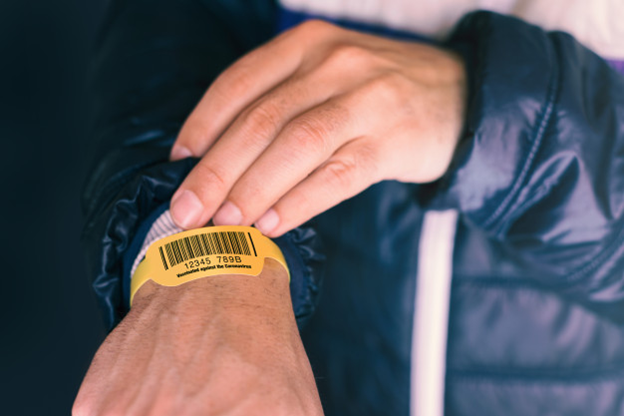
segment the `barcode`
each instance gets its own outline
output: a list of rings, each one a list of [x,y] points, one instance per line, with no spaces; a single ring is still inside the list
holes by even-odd
[[[183,262],[199,257],[218,254],[247,255],[251,255],[249,246],[244,232],[215,232],[211,233],[200,234],[182,238],[165,244],[164,249],[160,246],[161,259],[166,270],[168,269],[167,260],[171,267]]]

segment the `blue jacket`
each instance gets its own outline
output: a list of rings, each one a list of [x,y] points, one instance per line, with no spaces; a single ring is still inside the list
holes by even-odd
[[[463,54],[470,72],[469,105],[463,136],[449,172],[438,182],[421,186],[387,181],[378,184],[282,237],[279,243],[292,269],[292,300],[302,333],[327,415],[409,415],[416,285],[423,252],[421,233],[427,212],[452,209],[458,212],[453,251],[444,404],[446,415],[624,415],[624,77],[566,33],[548,33],[516,19],[480,11],[465,17],[445,45]],[[274,35],[276,8],[267,2],[131,0],[114,1],[100,37],[95,58],[96,118],[93,142],[97,158],[83,194],[86,222],[83,236],[94,287],[110,329],[128,312],[123,300],[129,267],[149,226],[197,160],[167,162],[169,150],[183,121],[216,75],[243,53]],[[321,269],[326,269],[321,291]]]

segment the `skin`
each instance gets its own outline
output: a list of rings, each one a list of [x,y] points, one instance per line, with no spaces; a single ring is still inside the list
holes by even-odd
[[[227,275],[198,279],[178,287],[166,287],[148,282],[137,292],[131,311],[107,338],[95,356],[74,403],[72,416],[213,416],[264,415],[268,416],[323,415],[313,375],[297,329],[290,299],[288,277],[283,267],[271,259],[267,259],[263,272],[258,276]]]
[[[268,236],[278,236],[377,182],[388,179],[417,183],[435,181],[447,171],[463,124],[467,78],[461,58],[447,51],[414,42],[401,42],[345,30],[324,22],[312,21],[292,29],[238,60],[213,83],[186,121],[171,151],[171,160],[194,156],[201,159],[173,196],[171,210],[174,221],[183,228],[203,227],[210,219],[217,225],[255,225]],[[147,282],[137,293],[132,310],[100,347],[84,380],[74,406],[73,416],[323,415],[314,379],[294,320],[286,275],[279,265],[269,260],[259,278],[227,275],[200,279],[171,289]]]
[[[463,125],[466,90],[465,68],[460,58],[453,53],[419,43],[397,41],[347,30],[319,21],[310,21],[292,29],[238,60],[213,83],[186,121],[172,149],[171,160],[192,156],[202,158],[173,196],[171,212],[175,222],[184,229],[205,225],[211,218],[216,225],[256,225],[265,235],[276,237],[382,180],[424,183],[439,179],[448,168]]]

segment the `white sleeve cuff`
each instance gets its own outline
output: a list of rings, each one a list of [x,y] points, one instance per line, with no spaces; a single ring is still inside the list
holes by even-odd
[[[140,251],[133,263],[131,270],[130,276],[133,276],[135,271],[139,264],[143,259],[149,247],[153,242],[180,232],[185,231],[174,224],[169,210],[167,210],[161,214],[152,225],[144,240]]]

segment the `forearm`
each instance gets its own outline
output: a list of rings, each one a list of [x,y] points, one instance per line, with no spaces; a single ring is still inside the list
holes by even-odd
[[[225,274],[197,279],[182,285],[170,287],[158,285],[150,280],[137,291],[129,316],[143,313],[149,308],[166,310],[174,312],[180,316],[214,316],[220,314],[226,314],[231,317],[246,316],[253,319],[261,315],[275,314],[277,318],[287,321],[294,320],[288,282],[288,274],[282,265],[270,258],[266,258],[263,270],[258,276],[238,275]],[[257,312],[249,313],[250,309]]]
[[[300,339],[290,300],[287,274],[282,265],[268,258],[259,276],[224,275],[201,278],[176,287],[164,287],[148,281],[137,293],[131,311],[109,336],[98,352],[84,381],[74,407],[74,416],[109,414],[112,410],[121,415],[152,409],[154,415],[219,414],[304,414],[317,415],[322,413],[313,375]],[[291,413],[278,413],[287,408]]]

